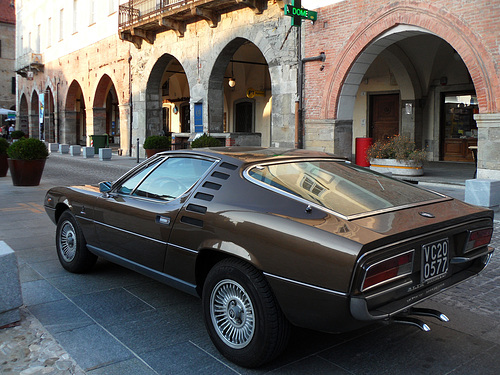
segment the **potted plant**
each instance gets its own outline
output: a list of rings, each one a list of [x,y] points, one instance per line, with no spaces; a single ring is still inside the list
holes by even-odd
[[[48,153],[47,147],[43,141],[33,138],[21,138],[10,146],[7,151],[8,157],[9,157],[8,162],[12,179],[14,186],[35,186],[39,185]]]
[[[169,150],[171,149],[171,138],[166,136],[150,136],[146,138],[143,147],[145,150],[148,158],[156,153]]]
[[[7,148],[8,150],[10,144],[9,143],[5,138],[1,137],[0,138],[0,177],[5,177],[7,173],[8,168],[7,155]]]
[[[370,169],[383,173],[391,172],[396,175],[413,176],[418,176],[423,175],[423,163],[426,159],[426,150],[417,149],[415,143],[408,138],[403,136],[398,135],[385,141],[377,141],[367,150],[367,156],[370,161]]]
[[[191,148],[215,147],[217,147],[221,145],[221,143],[218,139],[211,136],[207,134],[202,135],[191,142]]]
[[[24,137],[25,137],[25,133],[23,131],[19,130],[15,130],[10,133],[11,138],[15,141]]]

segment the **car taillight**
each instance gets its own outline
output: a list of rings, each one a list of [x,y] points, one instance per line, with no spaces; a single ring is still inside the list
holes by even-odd
[[[468,239],[465,248],[465,252],[467,252],[490,243],[493,231],[493,228],[485,228],[476,230],[469,232]]]
[[[412,250],[390,258],[373,264],[368,267],[365,272],[365,276],[362,287],[362,291],[369,289],[407,275],[412,273],[413,265],[413,257],[414,251]]]

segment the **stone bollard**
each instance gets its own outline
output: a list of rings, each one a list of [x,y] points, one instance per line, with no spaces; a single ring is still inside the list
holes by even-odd
[[[500,207],[500,180],[484,179],[472,179],[470,180],[466,180],[465,202],[476,205],[489,208],[497,211]]]
[[[59,153],[64,154],[68,154],[69,152],[69,148],[71,147],[67,144],[60,144],[59,147]]]
[[[112,149],[110,148],[99,148],[99,160],[102,161],[107,160],[111,160],[112,156]]]
[[[17,322],[20,318],[19,307],[23,304],[18,267],[17,258],[14,252],[4,241],[0,241],[0,323],[0,327]]]
[[[94,147],[82,147],[82,153],[84,158],[93,158],[95,154],[94,149]]]
[[[77,145],[71,145],[70,148],[70,154],[73,156],[79,156],[81,153],[81,146]]]
[[[49,152],[51,153],[58,152],[59,150],[59,143],[49,143]]]

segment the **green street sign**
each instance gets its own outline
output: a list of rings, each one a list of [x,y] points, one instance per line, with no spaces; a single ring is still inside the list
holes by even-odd
[[[285,4],[284,15],[292,17],[292,26],[300,27],[302,19],[308,19],[313,21],[317,21],[317,12],[301,8],[301,0],[294,0],[291,5],[289,4]]]

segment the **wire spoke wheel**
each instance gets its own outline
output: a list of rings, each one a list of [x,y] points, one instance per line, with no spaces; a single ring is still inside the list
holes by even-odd
[[[243,287],[233,280],[225,279],[219,282],[212,291],[210,299],[210,313],[213,324],[219,337],[230,347],[236,349],[240,349],[246,347],[251,341],[254,335],[255,329],[255,317],[254,308],[249,296]]]
[[[76,232],[74,227],[68,220],[62,224],[59,240],[59,245],[60,253],[63,258],[66,262],[71,262],[75,257],[77,249],[77,243]]]

